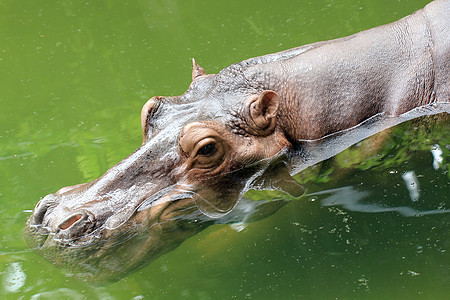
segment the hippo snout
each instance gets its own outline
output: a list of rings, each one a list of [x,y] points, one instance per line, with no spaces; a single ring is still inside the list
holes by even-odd
[[[91,233],[98,223],[94,214],[86,210],[74,211],[65,210],[58,207],[58,196],[54,194],[50,194],[45,197],[37,204],[33,214],[30,219],[29,224],[39,231],[39,233],[43,235],[51,235],[56,240],[63,242],[71,241]]]
[[[37,226],[42,225],[44,220],[45,216],[53,210],[59,203],[60,195],[83,186],[87,184],[77,184],[79,185],[67,186],[60,189],[55,193],[47,195],[39,201],[36,205],[32,215],[30,219],[30,225]]]

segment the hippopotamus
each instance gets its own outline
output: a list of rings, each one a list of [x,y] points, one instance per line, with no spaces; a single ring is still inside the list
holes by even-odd
[[[295,197],[300,197],[304,190],[290,176],[304,167],[331,156],[375,132],[420,115],[442,112],[449,113],[450,25],[450,0],[437,0],[416,12],[393,23],[367,30],[347,37],[315,43],[242,61],[225,68],[217,74],[209,74],[193,59],[192,81],[187,91],[180,96],[151,98],[142,108],[141,117],[143,143],[137,150],[91,182],[62,188],[40,200],[26,224],[26,237],[31,247],[52,262],[94,279],[116,278],[155,259],[214,222],[230,214],[248,189],[281,189]],[[370,128],[362,134],[352,134],[356,128]],[[335,142],[339,136],[347,136],[347,143]],[[379,118],[390,121],[376,123]]]

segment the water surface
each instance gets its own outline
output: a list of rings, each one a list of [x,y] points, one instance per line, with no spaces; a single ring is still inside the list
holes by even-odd
[[[308,188],[309,195],[293,201],[268,218],[245,225],[214,225],[142,269],[110,285],[97,287],[73,278],[29,250],[22,239],[23,226],[34,205],[41,197],[62,187],[92,180],[137,148],[142,141],[139,116],[141,107],[148,98],[157,95],[180,95],[190,83],[191,57],[195,58],[211,74],[234,62],[316,41],[340,37],[396,20],[411,13],[429,2],[420,0],[380,1],[212,1],[20,1],[6,0],[0,2],[0,203],[0,299],[167,299],[299,299],[441,299],[450,293],[449,254],[450,243],[449,206],[449,122],[425,120],[408,122],[357,145],[329,160],[307,169],[295,178]],[[255,200],[288,197],[280,193],[248,192],[247,198]],[[412,182],[420,187],[416,192],[409,190]]]

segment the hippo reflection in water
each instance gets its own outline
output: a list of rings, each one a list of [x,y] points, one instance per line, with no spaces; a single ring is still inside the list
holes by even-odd
[[[215,75],[209,75],[194,61],[191,86],[183,95],[175,97],[154,97],[143,106],[141,117],[144,138],[142,146],[99,178],[91,182],[64,188],[43,198],[37,205],[26,226],[27,239],[32,247],[50,261],[97,280],[115,278],[152,260],[163,253],[172,250],[184,240],[231,212],[248,189],[278,188],[299,197],[303,192],[287,174],[293,174],[314,163],[332,156],[368,136],[403,121],[423,115],[449,111],[450,1],[435,1],[415,13],[396,22],[332,41],[320,42],[277,53],[251,59],[229,66]]]

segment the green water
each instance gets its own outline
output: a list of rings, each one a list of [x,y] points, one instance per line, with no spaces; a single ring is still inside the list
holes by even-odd
[[[24,223],[38,199],[64,186],[92,180],[137,148],[141,142],[139,111],[147,99],[156,95],[180,95],[190,83],[192,56],[211,74],[234,62],[312,42],[339,37],[396,20],[424,6],[428,0],[337,1],[327,0],[305,1],[55,1],[6,0],[0,2],[0,298],[9,299],[240,299],[443,299],[450,294],[450,249],[448,149],[448,122],[417,130],[419,122],[409,122],[396,128],[385,146],[363,161],[357,158],[363,146],[353,147],[335,158],[307,170],[298,176],[312,195],[293,201],[268,218],[250,224],[239,232],[229,225],[214,225],[139,271],[107,286],[94,286],[70,277],[29,250],[21,237]],[[420,183],[420,197],[416,202],[409,196],[402,174],[413,170]],[[444,162],[435,170],[430,150],[438,143],[443,151]],[[265,192],[251,193],[248,197],[265,197]]]

